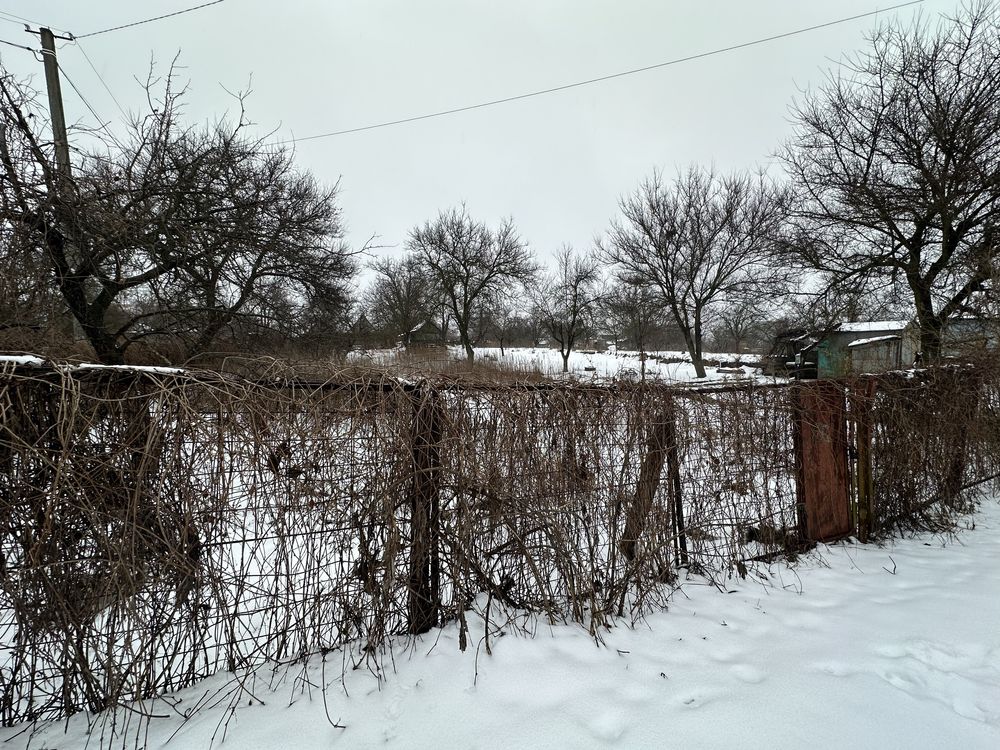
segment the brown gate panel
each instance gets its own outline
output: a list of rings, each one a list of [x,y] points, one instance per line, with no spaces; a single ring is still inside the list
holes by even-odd
[[[796,455],[798,470],[798,496],[800,528],[804,538],[816,541],[825,541],[849,535],[853,530],[850,508],[850,503],[845,396],[844,388],[832,381],[816,381],[800,384],[796,389]]]

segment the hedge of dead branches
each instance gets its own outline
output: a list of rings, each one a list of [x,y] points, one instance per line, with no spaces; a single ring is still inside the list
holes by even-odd
[[[1000,375],[993,366],[952,366],[913,372],[889,373],[870,381],[851,384],[852,422],[870,433],[872,494],[869,532],[878,537],[897,531],[950,529],[956,515],[970,511],[975,494],[967,491],[972,486],[1000,475]]]
[[[718,579],[802,548],[794,426],[798,413],[795,387],[747,385],[697,390],[649,384],[510,383],[400,379],[355,371],[330,379],[244,379],[202,371],[6,366],[0,375],[0,718],[5,725],[103,709],[177,690],[220,670],[241,672],[339,649],[358,665],[379,651],[390,637],[458,620],[464,648],[466,612],[474,610],[491,622],[514,610],[583,624],[596,634],[615,618],[636,618],[665,602],[681,574],[696,573]],[[982,369],[880,379],[873,395],[856,383],[843,385],[852,420],[865,413],[872,425],[877,531],[903,521],[912,526],[966,509],[963,487],[994,472],[999,454],[996,380]]]

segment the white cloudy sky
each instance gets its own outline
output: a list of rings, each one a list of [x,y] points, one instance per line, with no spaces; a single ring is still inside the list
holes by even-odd
[[[232,105],[224,89],[245,89],[252,76],[251,117],[278,139],[309,136],[472,104],[663,62],[880,9],[880,16],[857,20],[752,47],[554,94],[399,126],[301,142],[297,146],[299,163],[326,182],[341,180],[341,198],[352,244],[377,234],[382,245],[400,247],[410,227],[463,200],[476,217],[492,222],[511,214],[528,242],[543,256],[565,242],[584,250],[615,214],[617,197],[656,167],[669,170],[697,161],[726,170],[767,165],[776,146],[790,131],[788,106],[800,90],[820,81],[823,73],[845,55],[864,46],[864,33],[880,20],[950,13],[959,0],[931,0],[890,12],[891,0],[504,0],[228,0],[170,19],[60,44],[60,65],[103,119],[120,119],[119,109],[88,62],[87,56],[124,109],[136,111],[145,101],[135,77],[143,78],[152,58],[163,68],[177,53],[190,87],[188,114],[193,121],[216,117]],[[0,39],[38,47],[9,13],[79,35],[199,4],[200,0],[0,0]],[[43,85],[41,66],[27,51],[1,46],[2,65]],[[92,124],[94,118],[64,81],[67,119]]]

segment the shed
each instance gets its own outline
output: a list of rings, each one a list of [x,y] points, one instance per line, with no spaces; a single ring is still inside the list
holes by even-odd
[[[407,349],[417,348],[421,349],[438,348],[443,348],[446,344],[441,327],[431,321],[425,321],[409,331],[404,338],[403,342]]]
[[[919,347],[919,338],[915,326],[909,320],[888,320],[843,323],[828,331],[817,344],[817,376],[821,378],[837,377],[853,373],[876,372],[911,367]]]

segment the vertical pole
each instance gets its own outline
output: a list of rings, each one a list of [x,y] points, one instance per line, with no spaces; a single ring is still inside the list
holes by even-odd
[[[646,452],[642,460],[634,499],[628,510],[624,530],[619,544],[624,555],[630,562],[636,558],[638,542],[645,528],[647,518],[651,510],[660,481],[663,467],[669,447],[670,433],[669,425],[672,420],[672,410],[667,408],[660,419],[654,423],[647,443]]]
[[[681,565],[688,565],[688,552],[686,538],[680,466],[676,424],[676,403],[672,396],[669,403],[667,426],[667,460],[670,494],[672,502],[672,520],[674,536],[676,540],[678,558]]]
[[[667,396],[668,400],[660,418],[653,425],[641,465],[634,499],[628,510],[624,530],[619,544],[624,555],[630,562],[636,558],[638,540],[644,531],[647,519],[653,505],[665,463],[667,471],[667,507],[679,565],[686,565],[688,561],[681,490],[680,466],[677,443],[675,402],[672,396]]]
[[[412,439],[413,473],[410,498],[411,518],[411,537],[408,606],[408,629],[412,634],[427,632],[437,625],[440,602],[439,523],[439,507],[440,443],[442,435],[442,422],[437,394],[433,389],[412,391],[413,407]]]
[[[69,183],[71,176],[71,170],[69,150],[55,45],[55,38],[52,31],[47,28],[40,28],[40,34],[44,67],[55,150],[57,167],[64,184]]]
[[[71,167],[68,141],[55,43],[55,37],[51,29],[43,27],[39,29],[54,145],[58,178],[59,192],[65,195],[69,191],[71,180]],[[72,312],[67,309],[63,326],[65,335],[73,339],[79,338],[82,333]],[[73,263],[71,256],[68,260]]]
[[[874,499],[872,453],[872,419],[871,412],[876,383],[874,377],[864,381],[859,394],[856,390],[853,397],[853,409],[855,416],[856,466],[857,511],[858,534],[860,541],[864,543],[869,540],[874,527]]]

